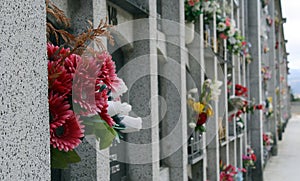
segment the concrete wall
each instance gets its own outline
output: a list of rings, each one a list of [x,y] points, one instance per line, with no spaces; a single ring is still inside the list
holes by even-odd
[[[46,46],[46,30],[45,26],[46,18],[44,0],[24,1],[18,1],[2,0],[0,4],[0,89],[0,180],[50,180],[49,126],[48,107],[47,69]]]

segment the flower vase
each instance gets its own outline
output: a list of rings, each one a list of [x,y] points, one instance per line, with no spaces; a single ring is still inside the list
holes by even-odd
[[[194,37],[194,26],[195,26],[193,22],[186,22],[185,25],[185,43],[188,44],[189,44],[193,41]]]

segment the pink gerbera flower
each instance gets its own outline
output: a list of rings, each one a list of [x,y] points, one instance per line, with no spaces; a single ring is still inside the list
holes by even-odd
[[[228,37],[223,33],[222,33],[219,35],[221,39],[227,39]]]
[[[105,51],[101,52],[103,53],[97,55],[97,57],[101,62],[101,69],[98,75],[98,77],[100,81],[101,84],[105,84],[109,89],[114,89],[115,86],[119,86],[118,85],[120,82],[119,78],[117,77],[115,65],[114,61],[112,59],[111,55]]]
[[[194,6],[195,5],[194,0],[188,0],[189,7],[190,6]]]
[[[71,106],[65,99],[64,97],[59,95],[60,94],[53,94],[53,92],[51,92],[50,91],[48,100],[49,102],[50,120],[50,129],[54,129],[61,125],[65,123],[66,119],[67,119],[72,116],[73,112],[74,111],[70,110]]]
[[[99,114],[102,119],[106,121],[106,122],[109,126],[113,126],[115,123],[108,113],[108,100],[107,91],[106,89],[102,91],[97,93],[95,97],[97,106],[100,110]]]
[[[80,56],[75,54],[72,54],[67,57],[66,58],[64,62],[64,66],[68,73],[70,73],[74,74],[76,70],[78,62],[82,61],[81,60],[81,57]]]
[[[54,46],[53,44],[49,43],[47,43],[47,50],[48,60],[55,61],[60,59],[64,56],[70,52],[70,49],[66,48],[68,49],[57,47],[59,46]]]
[[[72,75],[69,73],[67,71],[64,66],[61,65],[57,62],[59,61],[49,61],[48,64],[48,85],[50,90],[60,94],[61,95],[67,95],[71,93],[72,87]]]
[[[77,63],[77,69],[74,75],[73,86],[73,101],[78,104],[80,105],[80,107],[84,110],[80,110],[80,114],[86,116],[92,114],[97,114],[101,110],[97,107],[95,99],[98,89],[99,91],[99,86],[96,90],[96,82],[98,74],[99,74],[100,66],[96,61],[95,59],[82,59],[84,60],[79,60]]]
[[[81,139],[84,135],[84,131],[83,129],[84,127],[79,120],[79,116],[75,116],[73,112],[72,116],[67,119],[66,119],[65,123],[55,129],[51,129],[50,132],[50,143],[54,148],[58,148],[60,151],[63,150],[67,152],[68,151],[72,150],[76,147],[81,143]]]
[[[231,22],[230,18],[226,17],[225,23],[228,28],[229,26],[230,28]]]

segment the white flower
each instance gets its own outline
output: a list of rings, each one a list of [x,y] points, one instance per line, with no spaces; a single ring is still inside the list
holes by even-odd
[[[234,19],[231,19],[230,21],[231,27],[235,29],[236,25],[236,23]]]
[[[206,10],[208,11],[206,12],[213,13],[214,9],[215,8],[210,7]]]
[[[234,96],[234,95],[230,97],[229,100],[235,108],[239,109],[243,107],[245,103],[245,101],[247,101],[244,97],[240,96]]]
[[[228,36],[231,37],[233,37],[235,33],[235,28],[233,28],[231,27],[228,32]]]
[[[228,40],[230,44],[235,44],[236,42],[236,41],[235,37],[231,36],[233,37],[229,37]]]
[[[196,127],[196,123],[192,122],[190,122],[189,125],[190,128],[194,129]]]
[[[226,24],[222,22],[220,22],[219,24],[218,22],[217,30],[221,32],[223,32],[226,28]]]
[[[197,88],[193,88],[189,90],[188,93],[193,94],[197,94],[198,93],[198,89]]]
[[[210,85],[212,81],[210,80],[212,79],[206,79],[204,83]]]
[[[244,124],[243,123],[239,121],[238,123],[237,121],[237,126],[241,127],[239,128],[244,128]]]
[[[121,132],[126,133],[130,133],[139,131],[142,127],[142,119],[139,117],[135,118],[130,116],[124,116],[124,117],[121,121],[120,123],[124,125],[125,125],[125,129],[123,130],[121,130]]]
[[[213,82],[210,87],[211,89],[211,99],[214,100],[218,100],[219,95],[221,94],[221,90],[219,88],[221,87],[222,83],[222,82],[217,80]]]
[[[192,88],[194,89],[190,89],[188,92],[188,99],[193,99],[191,100],[195,101],[195,97],[194,94],[195,96],[198,92],[198,89],[196,88]]]
[[[211,1],[204,1],[203,3],[203,7],[204,11],[207,11],[209,8],[211,3],[209,2]]]
[[[119,79],[118,81],[118,85],[113,87],[113,89],[111,95],[114,99],[119,97],[128,90],[128,89],[124,81],[120,78],[117,79]]]
[[[193,8],[193,11],[199,11],[200,9],[200,3],[196,3]]]
[[[234,50],[238,50],[239,48],[239,46],[238,45],[234,45],[233,48]]]
[[[128,115],[128,114],[131,110],[131,105],[130,105],[127,103],[122,103],[119,101],[108,101],[108,114],[111,116],[118,115],[116,114]]]
[[[220,7],[219,3],[215,1],[214,0],[211,4],[212,7],[216,10],[218,10]]]

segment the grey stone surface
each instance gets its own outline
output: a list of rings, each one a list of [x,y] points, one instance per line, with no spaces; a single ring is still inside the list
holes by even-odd
[[[126,153],[130,164],[128,166],[128,179],[134,181],[142,180],[149,181],[159,180],[159,147],[158,143],[159,139],[158,130],[158,95],[157,64],[156,19],[144,19],[135,21],[134,21],[133,26],[134,34],[133,51],[128,58],[128,62],[120,71],[128,87],[128,92],[124,97],[129,100],[129,102],[132,106],[132,115],[142,117],[143,121],[142,125],[143,127],[140,132],[132,133],[127,135],[127,140],[129,143],[127,146]],[[156,12],[156,10],[150,2],[146,1],[145,2],[149,3],[150,13]]]
[[[46,21],[45,4],[45,0],[23,1],[17,1],[3,0],[0,4],[0,102],[0,180],[50,180],[50,153],[48,105],[47,70],[46,43],[46,30],[45,25]]]
[[[255,61],[251,62],[248,68],[250,72],[249,92],[250,98],[254,98],[256,103],[262,103],[262,86],[261,67],[261,63],[262,59],[261,54],[261,39],[260,35],[261,23],[261,4],[259,0],[254,1],[248,1],[248,5],[247,7],[248,13],[248,17],[252,16],[248,20],[248,37],[252,45],[250,53]],[[263,125],[262,127],[263,122],[262,111],[256,111],[250,116],[251,124],[249,121],[248,127],[250,130],[250,136],[251,144],[257,156],[256,169],[253,169],[252,180],[263,180],[263,171],[262,164],[263,160],[262,143],[262,133]]]
[[[163,65],[161,73],[166,81],[161,81],[161,93],[167,104],[167,111],[162,123],[162,133],[163,137],[177,138],[176,140],[172,139],[169,141],[161,140],[162,157],[166,159],[162,161],[170,168],[170,180],[178,180],[183,181],[187,180],[187,139],[186,100],[186,84],[182,82],[186,81],[186,72],[185,66],[187,61],[182,58],[185,52],[185,41],[183,36],[184,34],[184,25],[183,6],[182,1],[176,0],[165,0],[161,2],[162,13],[161,17],[166,20],[162,22],[162,31],[166,34],[168,61]]]
[[[274,46],[272,46],[270,47],[269,58],[269,65],[272,77],[271,78],[268,91],[270,97],[271,95],[273,103],[272,104],[274,113],[273,114],[270,118],[269,120],[270,122],[270,131],[272,132],[273,136],[274,144],[272,150],[272,152],[273,156],[277,155],[277,144],[278,140],[277,125],[278,116],[276,110],[277,100],[276,91],[275,93],[276,87],[276,82],[278,81],[276,76],[278,73],[276,68],[275,57],[276,51]],[[271,31],[269,33],[269,41],[270,45],[274,45],[276,44],[275,35],[275,23],[273,23]],[[276,2],[272,1],[270,3],[270,14],[273,20],[274,18],[275,20],[275,3]]]
[[[109,149],[101,150],[99,148],[99,143],[93,136],[89,136],[84,139],[82,144],[76,149],[81,158],[81,162],[71,165],[69,171],[69,175],[71,180],[90,181],[90,180],[101,181],[109,181],[110,179],[109,151]],[[106,1],[93,0],[83,1],[68,0],[67,10],[66,14],[71,18],[72,30],[75,34],[83,32],[88,26],[88,19],[93,23],[94,28],[97,27],[101,19],[105,19],[107,15]],[[104,41],[104,45],[106,44]]]

